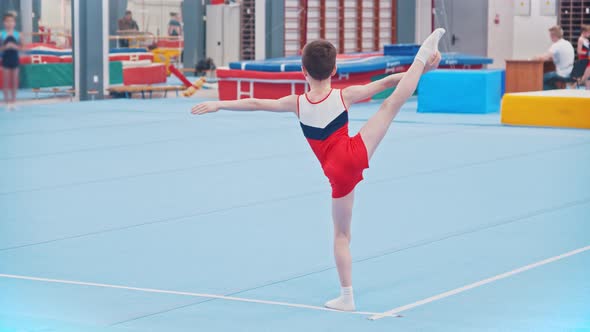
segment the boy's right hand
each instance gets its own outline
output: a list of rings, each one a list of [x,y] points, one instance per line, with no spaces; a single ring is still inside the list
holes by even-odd
[[[191,113],[195,115],[204,115],[202,114],[217,112],[219,109],[218,103],[213,101],[211,102],[205,102],[197,105],[193,107]]]

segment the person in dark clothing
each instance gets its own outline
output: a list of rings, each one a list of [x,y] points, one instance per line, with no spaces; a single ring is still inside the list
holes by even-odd
[[[20,63],[19,58],[20,40],[20,36],[19,32],[15,30],[16,22],[16,18],[14,14],[8,13],[3,16],[3,22],[4,28],[0,33],[0,51],[2,51],[3,90],[4,94],[4,99],[7,106],[7,111],[13,110],[15,107],[17,90],[19,85],[19,67]]]
[[[168,35],[171,36],[182,36],[182,25],[179,18],[177,13],[170,13],[171,18],[168,24]]]
[[[125,12],[125,16],[118,21],[118,33],[123,35],[123,39],[119,39],[119,47],[129,47],[129,39],[125,39],[125,35],[133,34],[139,31],[139,28],[136,21],[132,17],[132,13],[129,9]]]

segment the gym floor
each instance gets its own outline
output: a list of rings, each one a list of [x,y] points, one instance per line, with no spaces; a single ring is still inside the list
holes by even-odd
[[[354,287],[359,314],[324,311],[321,304],[338,294],[339,288],[331,251],[330,187],[301,133],[295,116],[283,114],[222,112],[200,117],[191,116],[188,109],[200,99],[109,100],[109,101],[21,106],[17,112],[0,112],[0,331],[445,331],[501,330],[510,331],[590,331],[590,131],[500,126],[499,115],[441,115],[416,113],[416,100],[408,102],[373,159],[358,190],[353,225]],[[373,102],[351,108],[351,133],[356,132],[380,104]]]

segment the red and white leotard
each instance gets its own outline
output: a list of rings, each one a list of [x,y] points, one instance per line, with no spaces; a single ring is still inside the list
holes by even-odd
[[[312,102],[306,94],[298,96],[297,102],[299,119],[303,133],[320,163],[332,187],[332,198],[339,198],[343,197],[350,193],[363,178],[363,170],[369,168],[367,150],[360,134],[349,138],[348,129],[348,111],[343,100],[341,90],[332,89],[328,95],[320,101]]]

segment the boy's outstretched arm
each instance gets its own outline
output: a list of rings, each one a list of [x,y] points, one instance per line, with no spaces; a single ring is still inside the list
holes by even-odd
[[[271,99],[259,99],[251,98],[232,101],[214,101],[201,103],[193,107],[191,113],[196,115],[200,115],[208,113],[216,112],[220,109],[234,111],[258,111],[281,112],[290,112],[297,113],[297,95],[290,95],[277,100]]]
[[[405,73],[396,73],[388,76],[384,78],[370,83],[365,85],[361,85],[351,86],[346,88],[342,90],[342,95],[345,106],[349,107],[351,105],[360,101],[370,98],[376,94],[390,88],[397,86],[403,77]]]

